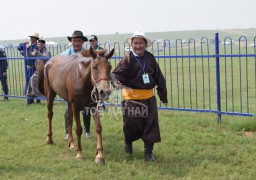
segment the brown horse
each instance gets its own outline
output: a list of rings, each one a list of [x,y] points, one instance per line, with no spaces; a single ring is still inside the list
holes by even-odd
[[[44,73],[44,79],[40,78],[39,85],[43,80],[44,82],[44,93],[47,99],[48,117],[48,127],[47,138],[46,140],[48,144],[53,144],[52,133],[53,102],[57,94],[68,103],[68,112],[67,116],[68,122],[68,131],[69,139],[68,141],[70,149],[75,148],[75,145],[73,139],[72,132],[73,116],[76,124],[76,132],[78,144],[77,147],[77,154],[76,158],[82,159],[82,154],[81,139],[82,129],[80,121],[80,111],[87,107],[94,107],[96,108],[91,108],[93,117],[95,122],[95,126],[97,135],[97,150],[95,162],[98,164],[104,163],[102,140],[102,127],[100,121],[99,113],[97,110],[97,103],[93,102],[91,96],[93,92],[99,101],[102,101],[109,98],[110,92],[110,81],[111,65],[108,60],[114,54],[114,49],[109,53],[103,57],[104,52],[100,52],[97,54],[91,47],[90,50],[86,50],[73,56],[63,56],[59,55],[52,58],[45,64]],[[42,74],[38,76],[42,77]]]

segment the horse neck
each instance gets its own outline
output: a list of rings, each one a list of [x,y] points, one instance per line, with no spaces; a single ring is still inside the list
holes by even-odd
[[[92,73],[91,69],[91,65],[92,61],[85,63],[82,64],[83,68],[81,69],[80,70],[82,81],[85,82],[84,85],[85,87],[89,85],[91,85],[93,88],[93,84],[91,78],[92,80],[92,76],[91,72]]]

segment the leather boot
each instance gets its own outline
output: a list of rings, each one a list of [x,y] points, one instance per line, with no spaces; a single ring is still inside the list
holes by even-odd
[[[155,161],[156,159],[153,155],[153,149],[154,143],[145,143],[144,146],[144,160],[147,161]]]
[[[133,150],[132,143],[129,142],[128,144],[126,140],[125,139],[125,144],[124,149],[127,154],[132,155],[133,154]]]
[[[34,103],[34,99],[30,98],[27,98],[27,105],[33,104]]]

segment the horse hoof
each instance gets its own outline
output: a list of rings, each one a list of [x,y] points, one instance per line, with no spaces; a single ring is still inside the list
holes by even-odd
[[[102,158],[96,157],[95,159],[95,163],[100,165],[104,165],[105,163],[105,161],[103,157]]]
[[[76,149],[76,147],[74,143],[71,143],[69,146],[70,151],[71,150]]]
[[[83,160],[83,156],[78,154],[77,153],[76,160]]]
[[[46,140],[47,144],[53,144],[53,142],[52,138],[47,137]]]

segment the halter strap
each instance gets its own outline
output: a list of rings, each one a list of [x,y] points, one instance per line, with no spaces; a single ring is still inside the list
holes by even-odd
[[[95,84],[101,81],[102,80],[111,81],[109,79],[105,77],[101,78],[100,78],[96,80],[95,79],[92,72],[93,71],[92,64],[93,60],[91,63],[91,74],[92,80],[93,80]]]

